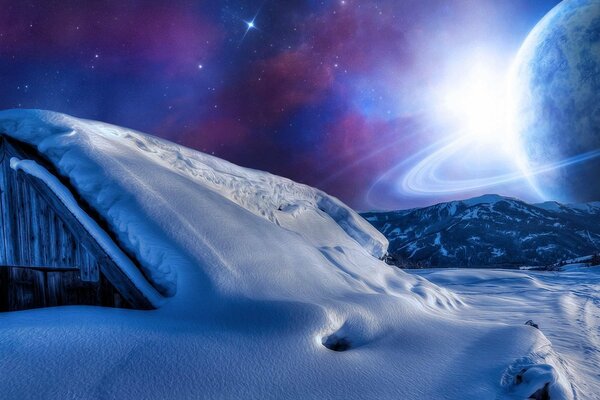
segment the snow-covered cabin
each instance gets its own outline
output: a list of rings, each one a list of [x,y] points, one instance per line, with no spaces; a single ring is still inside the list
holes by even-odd
[[[464,307],[459,295],[380,261],[389,246],[382,234],[342,202],[316,189],[264,172],[243,168],[217,158],[131,129],[40,110],[0,110],[0,131],[6,134],[2,171],[39,189],[34,199],[59,217],[73,215],[63,230],[81,225],[70,237],[80,249],[71,258],[89,254],[115,263],[99,263],[98,272],[124,297],[130,288],[158,310],[150,312],[115,312],[103,306],[0,314],[0,362],[7,373],[0,375],[2,399],[32,398],[41,393],[53,398],[199,398],[342,398],[438,398],[441,390],[447,398],[468,399],[526,397],[547,385],[552,398],[564,398],[570,379],[542,331],[522,324],[511,307],[490,315],[486,291],[485,308]],[[515,280],[511,287],[539,287],[537,279],[503,272],[475,273],[441,270],[437,279],[446,285],[473,285],[473,279],[487,289],[489,282]],[[110,270],[122,273],[120,283],[110,276]],[[57,243],[40,236],[51,247]],[[507,320],[516,320],[518,325],[509,326]],[[52,195],[55,203],[40,196]]]
[[[82,199],[69,198],[69,193],[59,193],[68,191],[68,182],[62,182],[51,172],[52,168],[32,147],[1,135],[0,143],[0,311],[8,311],[59,305],[96,305],[145,309],[152,308],[152,304],[127,275],[114,257],[106,250],[119,251],[118,247],[102,227],[98,216],[92,216]],[[29,172],[27,166],[36,168]],[[120,253],[119,258],[128,257]],[[56,184],[52,186],[52,178]]]

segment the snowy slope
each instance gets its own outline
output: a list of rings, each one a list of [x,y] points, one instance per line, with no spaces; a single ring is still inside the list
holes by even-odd
[[[543,333],[525,325],[480,321],[457,295],[418,276],[409,275],[378,260],[388,248],[384,237],[341,202],[319,191],[267,173],[245,169],[207,155],[135,131],[49,112],[12,110],[0,112],[0,131],[37,148],[84,201],[101,216],[122,247],[138,260],[150,282],[163,294],[165,303],[156,311],[138,311],[84,307],[67,307],[0,314],[0,369],[0,391],[6,399],[123,398],[392,398],[413,399],[445,397],[451,399],[518,398],[533,393],[547,384],[553,398],[573,398],[559,355],[554,353]],[[515,370],[515,366],[525,357],[531,365]]]
[[[409,262],[435,267],[544,266],[563,260],[591,254],[600,250],[600,203],[574,204],[561,204],[554,202],[530,204],[517,199],[495,195],[484,195],[476,198],[439,204],[419,209],[400,211],[364,213],[364,217],[388,237],[390,252]]]

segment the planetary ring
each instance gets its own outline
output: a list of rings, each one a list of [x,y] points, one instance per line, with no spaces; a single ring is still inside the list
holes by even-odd
[[[531,178],[539,174],[544,173],[564,167],[580,163],[600,156],[600,149],[584,153],[551,163],[537,166],[527,169],[522,167],[519,171],[480,178],[464,179],[449,179],[440,177],[440,168],[447,160],[473,142],[469,136],[461,136],[450,141],[446,140],[438,141],[409,159],[397,164],[381,175],[372,185],[367,194],[367,200],[370,196],[370,193],[378,183],[385,179],[389,179],[392,174],[401,173],[400,170],[404,170],[410,161],[417,161],[401,178],[397,180],[402,193],[415,196],[449,194],[478,190],[526,178],[532,184]]]

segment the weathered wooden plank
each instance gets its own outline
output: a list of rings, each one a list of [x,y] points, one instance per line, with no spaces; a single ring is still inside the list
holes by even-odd
[[[64,267],[44,266],[38,265],[34,266],[30,266],[0,265],[0,269],[5,269],[18,268],[34,270],[40,271],[51,272],[60,272],[73,271],[78,272],[80,268],[76,267]]]
[[[85,282],[89,282],[90,281],[89,266],[89,254],[84,254],[88,253],[82,245],[82,249],[86,253],[83,254],[80,253],[78,257],[77,256],[77,261],[80,268],[80,276],[81,280]]]
[[[83,266],[85,262],[85,255],[82,255],[83,247],[82,247],[80,242],[76,241],[72,241],[73,248],[72,252],[73,256],[72,265],[77,265],[80,269],[80,280],[81,278],[81,269]]]
[[[48,251],[48,263],[53,266],[59,266],[59,254],[57,248],[57,218],[55,214],[50,212],[50,208],[44,203],[44,206],[46,210],[46,214],[48,227],[48,244],[49,242]]]
[[[90,273],[89,271],[91,281],[99,281],[100,277],[100,269],[99,260],[95,258],[94,257],[93,262],[90,266]]]
[[[17,229],[15,230],[16,240],[14,244],[17,248],[17,252],[19,255],[19,260],[21,265],[26,265],[30,264],[29,255],[26,249],[26,244],[28,233],[28,228],[26,222],[26,218],[24,210],[24,200],[23,179],[17,174],[15,174],[15,188],[14,209],[17,213]]]
[[[47,306],[46,287],[46,276],[47,274],[43,271],[33,271],[35,276],[33,288],[33,296],[34,302],[36,307],[43,307]]]
[[[74,265],[73,255],[71,253],[71,246],[72,236],[68,233],[65,225],[61,219],[57,219],[57,233],[56,242],[59,264],[60,265]]]
[[[34,287],[39,279],[42,272],[17,268],[11,269],[9,286],[10,287],[9,310],[16,310],[26,308],[35,308],[40,306],[34,296]]]
[[[0,169],[0,262],[6,263],[7,259],[6,252],[7,244],[6,239],[6,235],[4,231],[4,227],[8,221],[5,222],[6,217],[4,212],[6,200],[5,201],[6,184],[6,178],[4,172],[3,174]],[[4,140],[0,140],[0,163],[2,163],[5,155],[4,146]],[[0,302],[1,305],[1,299]]]
[[[1,161],[0,164],[0,198],[2,217],[2,225],[1,230],[2,240],[4,247],[4,262],[8,263],[10,262],[14,262],[13,248],[11,239],[12,235],[11,228],[12,224],[11,211],[9,202],[11,189],[9,182],[9,177],[7,173],[7,166],[5,141],[1,139],[0,144],[1,155],[0,156]]]
[[[46,301],[48,306],[57,306],[63,304],[61,301],[62,299],[61,293],[64,290],[62,284],[62,276],[64,275],[62,272],[48,271],[46,276],[47,286],[47,297]]]
[[[9,311],[9,288],[10,270],[6,269],[0,269],[0,311]]]
[[[5,197],[6,203],[3,210],[5,214],[5,223],[4,227],[7,246],[7,258],[6,262],[9,264],[17,264],[20,262],[18,246],[17,247],[18,239],[18,210],[16,202],[18,195],[14,172],[10,167],[9,164],[8,154],[6,154],[2,163],[2,171],[6,178],[6,188]]]
[[[94,255],[93,250],[91,251],[85,246],[82,245],[83,249],[81,253],[81,277],[82,281],[92,282],[96,282],[99,280],[99,276],[98,261]]]
[[[26,208],[26,212],[29,216],[28,220],[29,224],[30,246],[29,250],[30,252],[32,265],[41,265],[47,261],[43,257],[43,247],[47,244],[42,241],[44,230],[42,227],[40,215],[40,207],[36,192],[33,190],[28,190],[28,195],[27,200],[30,206]]]
[[[47,208],[43,200],[39,197],[35,191],[33,192],[35,196],[36,210],[36,216],[37,246],[38,255],[36,261],[39,259],[39,264],[45,263],[43,264],[50,266],[52,265],[49,251],[52,246],[48,233],[49,233],[49,228],[47,220]]]

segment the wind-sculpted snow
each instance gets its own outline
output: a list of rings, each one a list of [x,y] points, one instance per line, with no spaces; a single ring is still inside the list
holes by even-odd
[[[538,348],[522,358],[516,360],[505,370],[502,381],[507,393],[516,398],[525,398],[548,382],[550,399],[561,398],[597,399],[600,388],[597,366],[600,362],[600,297],[598,290],[600,283],[600,267],[590,267],[580,264],[567,266],[563,272],[538,272],[528,271],[437,269],[411,271],[416,274],[457,292],[470,306],[470,316],[484,323],[498,321],[517,324],[532,319],[539,329],[529,328],[537,333],[543,333],[545,337],[540,339]]]
[[[536,380],[525,391],[547,383],[569,394],[556,358],[544,356],[549,343],[541,332],[520,322],[507,324],[503,315],[496,321],[481,322],[475,309],[451,291],[379,261],[387,249],[387,240],[346,205],[322,192],[267,173],[242,168],[219,159],[135,131],[49,112],[12,110],[0,113],[0,132],[31,145],[49,161],[48,171],[57,173],[65,184],[56,188],[74,191],[62,197],[96,212],[122,249],[138,262],[150,282],[163,294],[164,304],[154,312],[87,307],[65,307],[0,314],[0,391],[2,399],[207,398],[339,398],[454,399],[515,398],[505,384],[514,363],[526,360],[531,370],[524,378]],[[19,166],[33,174],[32,164],[24,159]],[[533,373],[538,369],[551,374]]]

